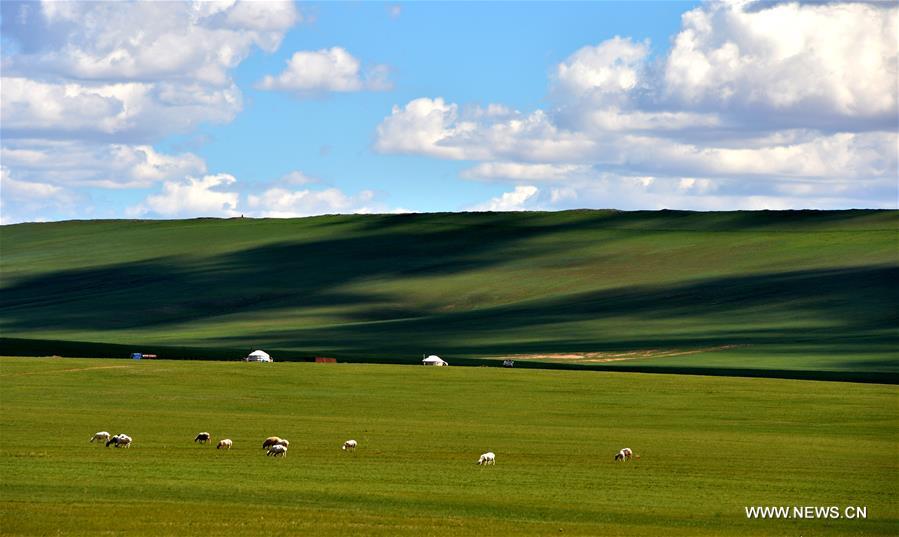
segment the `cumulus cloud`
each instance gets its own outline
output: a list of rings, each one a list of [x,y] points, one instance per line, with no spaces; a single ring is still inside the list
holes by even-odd
[[[497,197],[492,198],[488,202],[471,207],[470,210],[479,211],[518,211],[527,210],[529,202],[532,202],[539,192],[539,188],[528,185],[526,186],[516,186],[514,190],[510,192],[506,192]]]
[[[149,215],[174,218],[205,216],[232,217],[240,214],[237,210],[239,199],[239,192],[226,190],[237,182],[234,176],[227,174],[217,174],[200,177],[188,177],[180,181],[167,181],[162,184],[162,193],[149,196],[141,203],[128,209],[127,214],[133,217]]]
[[[295,191],[279,187],[275,187],[267,190],[258,195],[249,195],[247,199],[248,213],[254,216],[280,218],[300,217],[327,214],[335,214],[387,212],[382,206],[374,204],[375,200],[375,193],[370,190],[364,190],[354,195],[348,195],[335,187],[322,190],[313,190],[307,189]]]
[[[462,171],[461,176],[470,179],[544,181],[561,181],[590,175],[593,171],[592,167],[588,165],[562,164],[537,164],[510,162],[487,162]]]
[[[858,129],[868,125],[895,126],[897,110],[897,43],[899,28],[899,10],[894,3],[775,4],[762,9],[745,9],[745,3],[712,3],[685,13],[682,18],[683,25],[665,62],[661,90],[674,101],[690,107],[743,111],[750,110],[775,123],[777,119],[806,125]]]
[[[292,218],[331,214],[356,214],[409,212],[404,209],[390,207],[380,200],[376,191],[365,189],[352,195],[336,187],[314,189],[308,186],[322,182],[299,171],[294,171],[265,186],[258,184],[242,184],[232,175],[225,173],[203,175],[163,181],[158,192],[147,196],[143,201],[128,208],[125,214],[130,217],[157,217],[172,218],[245,216],[264,218]],[[307,187],[297,189],[298,184]]]
[[[9,169],[5,166],[0,166],[0,224],[5,224],[31,220],[41,220],[46,219],[41,214],[48,216],[52,214],[73,214],[80,197],[69,189],[47,183],[35,181],[24,181],[13,178]]]
[[[635,43],[628,39],[617,36],[596,46],[583,47],[557,66],[556,71],[556,81],[560,90],[578,96],[588,96],[614,100],[615,96],[632,91],[637,87],[643,77],[641,73],[645,68],[645,60],[649,52],[649,42]]]
[[[316,51],[298,51],[288,60],[286,69],[276,76],[266,75],[257,85],[258,89],[287,91],[302,95],[311,95],[329,92],[384,91],[389,90],[392,86],[388,79],[389,67],[382,65],[375,65],[362,72],[361,62],[340,46]]]
[[[24,182],[15,180],[10,177],[9,170],[5,167],[0,167],[0,183],[5,199],[10,200],[20,201],[32,199],[41,199],[53,197],[59,194],[63,189],[57,186],[44,183],[32,182]]]
[[[146,141],[168,134],[186,132],[203,122],[227,122],[232,120],[242,106],[241,92],[234,85],[218,88],[194,84],[144,83],[129,83],[85,85],[78,83],[46,83],[19,77],[3,77],[0,82],[0,113],[3,119],[2,129],[5,138],[69,138],[103,140],[123,140]]]
[[[419,153],[443,158],[462,159],[466,157],[462,148],[448,146],[442,142],[451,138],[458,132],[471,131],[475,129],[475,125],[471,123],[456,125],[458,106],[452,103],[448,104],[442,99],[419,98],[408,103],[402,108],[394,105],[391,115],[377,127],[376,150],[386,153]]]
[[[8,170],[3,196],[7,221],[10,208],[9,196],[17,195],[17,207],[38,207],[42,193],[71,194],[81,188],[147,188],[164,182],[163,194],[149,198],[133,211],[169,216],[207,210],[215,214],[229,214],[237,202],[220,190],[229,183],[223,176],[206,176],[206,162],[191,153],[164,154],[150,145],[170,135],[189,132],[202,123],[229,123],[242,108],[242,95],[230,74],[255,48],[271,53],[278,48],[286,32],[302,18],[293,1],[142,2],[18,2],[13,0],[0,3],[3,43],[0,107],[3,164]],[[183,206],[171,199],[177,195],[186,196]]]
[[[537,191],[526,199],[530,206],[560,206],[564,203],[607,200],[596,193],[615,192],[615,182],[627,187],[618,200],[644,199],[648,206],[666,205],[697,208],[727,206],[748,208],[771,201],[771,208],[829,206],[893,206],[896,202],[897,178],[897,34],[899,10],[894,4],[756,4],[708,3],[686,13],[669,53],[650,61],[650,43],[618,37],[577,50],[554,69],[550,83],[550,108],[524,113],[493,104],[499,115],[435,98],[420,98],[394,108],[376,129],[375,149],[384,153],[412,153],[447,159],[481,161],[461,174],[463,178],[512,182],[518,185],[508,200],[522,196],[521,182],[566,183]]]
[[[148,145],[98,144],[66,141],[25,140],[11,142],[0,148],[0,155],[5,166],[16,171],[18,179],[25,182],[46,183],[65,187],[134,188],[145,188],[162,181],[180,179],[188,175],[206,173],[206,164],[201,158],[191,153],[172,155],[158,152]]]
[[[461,160],[488,160],[510,158],[533,161],[550,161],[580,158],[594,149],[596,143],[580,133],[558,129],[544,112],[539,110],[525,116],[497,105],[483,109],[479,107],[463,109],[455,103],[448,103],[439,97],[434,99],[426,98],[415,99],[402,107],[394,106],[391,114],[377,126],[375,148],[382,153],[416,153],[442,158]]]
[[[173,133],[185,132],[204,122],[230,122],[242,108],[242,95],[229,74],[255,47],[272,52],[279,44],[285,32],[301,18],[292,2],[47,2],[39,3],[4,2],[2,22],[5,41],[2,86],[3,138],[37,137],[78,139],[97,138],[119,141],[148,142]]]
[[[53,75],[80,80],[113,81],[196,81],[217,85],[230,85],[228,72],[247,56],[254,45],[271,52],[279,46],[285,32],[300,20],[300,15],[291,1],[239,2],[227,1],[219,2],[65,2],[45,1],[40,4],[4,2],[3,32],[6,36],[21,41],[23,51],[5,59],[6,72]]]
[[[740,180],[654,176],[634,176],[605,173],[596,173],[590,176],[559,183],[550,183],[540,187],[518,185],[511,191],[470,207],[469,210],[484,210],[507,211],[576,209],[585,207],[630,210],[657,210],[666,209],[689,210],[780,210],[809,208],[836,209],[850,207],[895,208],[886,185],[861,187],[848,183],[828,183],[823,185],[813,181],[782,183],[747,184]]]

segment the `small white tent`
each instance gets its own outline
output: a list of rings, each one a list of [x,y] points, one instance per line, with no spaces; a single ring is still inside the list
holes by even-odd
[[[423,365],[438,366],[446,366],[449,364],[439,357],[435,355],[431,355],[423,359],[422,363]]]
[[[244,361],[251,362],[273,362],[271,356],[267,353],[261,350],[255,350],[246,357]]]

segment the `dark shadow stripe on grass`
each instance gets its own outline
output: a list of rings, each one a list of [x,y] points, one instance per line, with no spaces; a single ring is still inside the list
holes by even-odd
[[[689,366],[621,366],[595,365],[530,361],[519,361],[515,363],[515,369],[530,369],[691,375],[762,378],[888,384],[899,385],[899,373],[882,371],[839,371],[768,369]],[[14,338],[0,338],[0,355],[15,356],[47,356],[128,359],[132,352],[153,352],[160,359],[221,361],[237,361],[249,351],[242,349],[160,346],[156,345],[129,345],[68,341],[42,340]],[[405,365],[418,365],[418,358],[384,358],[372,359],[336,356],[337,360],[344,363],[371,363]],[[452,365],[468,367],[501,367],[502,361],[493,359],[463,358],[452,358]],[[294,351],[270,349],[277,362],[314,362],[314,356],[304,356]]]

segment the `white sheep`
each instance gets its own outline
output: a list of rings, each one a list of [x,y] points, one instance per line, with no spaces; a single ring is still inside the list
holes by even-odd
[[[492,452],[487,452],[482,454],[479,459],[477,463],[479,465],[495,465],[495,454]]]
[[[263,445],[262,443],[262,448],[265,449],[277,444],[283,440],[279,437],[275,436],[271,436],[264,440]]]
[[[90,441],[92,443],[96,441],[100,442],[104,442],[108,441],[111,436],[109,432],[105,431],[101,431],[94,434]]]
[[[106,447],[109,447],[110,444],[114,444],[116,448],[129,448],[132,442],[132,438],[126,434],[120,433],[110,438],[106,443]]]
[[[345,450],[349,450],[354,451],[357,446],[357,442],[354,440],[347,440],[343,445],[341,449],[347,451]]]
[[[267,456],[273,456],[275,457],[280,456],[285,457],[288,450],[286,446],[278,444],[270,446],[267,452]]]
[[[223,439],[218,443],[217,448],[218,449],[224,449],[229,450],[232,446],[232,440],[230,439]]]
[[[201,432],[196,436],[194,441],[197,442],[204,444],[210,441],[211,437],[210,433],[206,432]]]

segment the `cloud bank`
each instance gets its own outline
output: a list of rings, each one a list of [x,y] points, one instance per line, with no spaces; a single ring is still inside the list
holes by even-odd
[[[513,183],[515,189],[478,207],[560,208],[579,207],[722,209],[732,208],[893,207],[897,204],[897,34],[899,10],[894,4],[843,3],[825,4],[755,4],[735,2],[705,4],[684,14],[670,51],[656,60],[650,59],[651,44],[620,36],[576,51],[554,68],[548,84],[549,108],[522,112],[496,104],[483,108],[449,102],[442,98],[420,97],[392,110],[376,129],[375,149],[383,153],[419,154],[437,158],[479,162],[461,173],[462,178]]]

